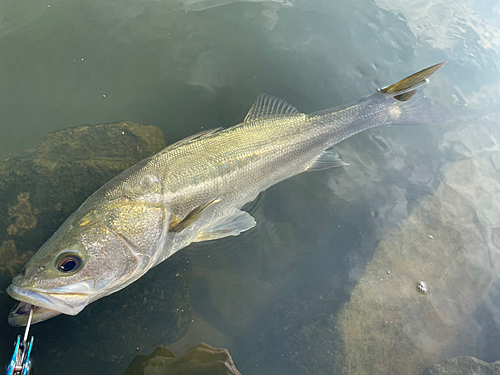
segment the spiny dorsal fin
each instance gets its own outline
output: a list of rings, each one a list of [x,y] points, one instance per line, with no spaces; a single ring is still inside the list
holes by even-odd
[[[200,132],[193,135],[191,135],[185,138],[180,140],[169,146],[169,148],[177,147],[178,146],[206,136],[219,132],[226,129],[225,127],[218,127],[220,128],[208,129]]]
[[[425,69],[416,73],[394,84],[384,88],[379,91],[385,94],[392,94],[398,100],[403,101],[407,101],[411,99],[419,87],[427,82],[428,78],[443,66],[447,63],[443,62],[432,66]]]
[[[282,99],[264,93],[258,95],[255,101],[247,115],[244,120],[244,122],[249,122],[262,119],[280,116],[287,116],[292,115],[299,114],[298,110],[294,107]]]

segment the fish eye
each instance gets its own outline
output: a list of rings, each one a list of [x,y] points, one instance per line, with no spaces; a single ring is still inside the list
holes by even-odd
[[[67,273],[73,272],[77,270],[81,267],[82,263],[82,257],[77,254],[67,254],[61,259],[57,262],[57,268],[60,272]]]

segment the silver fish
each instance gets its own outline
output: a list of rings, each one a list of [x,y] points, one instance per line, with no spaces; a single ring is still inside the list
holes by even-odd
[[[449,122],[449,114],[443,107],[432,103],[416,91],[436,71],[445,64],[441,63],[423,70],[351,104],[306,115],[281,99],[264,94],[259,95],[242,123],[227,129],[221,128],[203,132],[180,141],[131,167],[107,183],[86,200],[62,225],[28,262],[21,273],[14,278],[7,292],[21,304],[10,313],[9,322],[17,326],[26,324],[30,304],[36,306],[33,324],[61,313],[75,316],[90,303],[125,287],[176,252],[192,243],[237,235],[253,227],[256,223],[253,217],[241,208],[270,186],[299,173],[346,165],[332,146],[353,135],[370,128],[384,125],[431,124]]]

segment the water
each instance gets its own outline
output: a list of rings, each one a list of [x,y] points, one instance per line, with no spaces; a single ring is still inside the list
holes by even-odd
[[[449,61],[426,89],[426,94],[448,106],[456,121],[442,126],[373,129],[343,142],[339,148],[350,167],[301,175],[271,188],[249,209],[259,222],[256,228],[238,237],[194,246],[182,251],[122,292],[95,302],[77,317],[59,317],[34,326],[36,374],[67,372],[74,374],[103,373],[123,374],[135,355],[150,354],[156,346],[166,345],[178,356],[200,341],[229,350],[241,374],[417,374],[439,361],[459,355],[473,356],[489,362],[499,360],[500,330],[500,206],[499,91],[500,5],[499,1],[367,1],[339,2],[314,0],[239,1],[223,0],[147,1],[5,1],[0,4],[0,157],[7,158],[37,147],[46,133],[76,126],[126,120],[161,127],[168,144],[206,128],[233,125],[242,120],[258,93],[265,92],[281,97],[306,113],[353,101],[434,63]],[[5,364],[17,331],[5,324],[12,301],[1,292],[0,360]],[[417,291],[418,282],[426,283],[426,294]],[[165,294],[178,296],[165,302]]]

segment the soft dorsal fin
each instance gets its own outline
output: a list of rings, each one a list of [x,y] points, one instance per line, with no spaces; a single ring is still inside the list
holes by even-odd
[[[262,93],[258,95],[255,101],[247,115],[244,120],[244,122],[248,122],[262,119],[280,116],[287,116],[291,115],[300,114],[296,108],[285,101],[284,100],[274,96]]]

